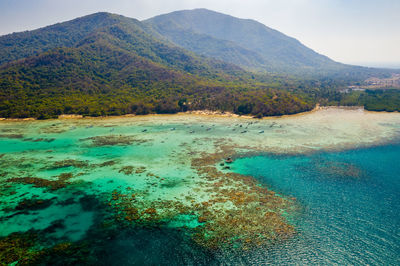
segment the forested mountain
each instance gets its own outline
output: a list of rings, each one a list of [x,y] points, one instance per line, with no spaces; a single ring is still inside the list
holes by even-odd
[[[108,26],[118,24],[123,20],[128,21],[134,24],[136,20],[106,13],[97,13],[95,14],[75,19],[70,21],[49,26],[35,30],[16,33],[5,35],[0,37],[0,64],[23,58],[43,52],[53,48],[62,47],[73,47],[85,37],[99,29]]]
[[[294,75],[325,76],[341,76],[360,77],[364,78],[372,74],[381,75],[385,72],[377,69],[346,65],[336,62],[325,56],[320,54],[305,46],[297,40],[253,20],[237,18],[205,9],[178,11],[148,19],[144,22],[149,25],[168,40],[186,49],[196,53],[230,62],[250,70],[264,71]]]
[[[0,37],[0,65],[14,60],[36,55],[54,48],[67,47],[77,47],[101,39],[105,39],[109,42],[128,51],[134,52],[155,62],[164,64],[173,67],[198,74],[201,72],[213,73],[220,72],[218,68],[223,68],[224,71],[230,71],[239,70],[239,67],[221,62],[210,60],[201,59],[188,51],[159,40],[147,33],[152,31],[147,26],[136,20],[108,13],[102,12],[32,31],[11,34]],[[213,69],[213,65],[218,67]]]
[[[195,52],[229,61],[236,64],[252,68],[277,72],[286,71],[294,71],[297,69],[312,70],[316,68],[335,68],[342,67],[342,64],[337,63],[323,55],[317,53],[303,45],[296,39],[289,37],[254,20],[241,19],[204,9],[179,11],[155,17],[144,22],[150,25],[159,33],[175,43],[187,49]],[[237,56],[230,56],[232,49]],[[228,50],[223,48],[228,46]],[[248,61],[243,59],[248,57]]]
[[[297,41],[254,21],[241,20],[206,10],[196,10],[171,13],[143,22],[118,15],[101,12],[36,30],[0,36],[0,117],[32,117],[43,118],[56,117],[61,114],[106,115],[161,113],[174,113],[180,111],[206,109],[234,112],[240,114],[250,114],[258,117],[296,113],[312,109],[317,102],[328,104],[368,105],[380,110],[397,110],[399,104],[393,103],[392,98],[381,94],[361,95],[341,95],[337,89],[351,81],[360,81],[364,75],[370,74],[363,68],[352,68],[352,72],[344,71],[317,79],[313,78],[307,79],[290,75],[301,69],[313,72],[328,65],[344,66],[316,53],[302,45]],[[293,67],[289,76],[288,64]],[[271,70],[279,73],[269,73],[264,70]],[[252,72],[255,68],[264,72]],[[247,38],[249,44],[242,45]],[[208,19],[204,24],[201,19]]]
[[[149,112],[168,113],[193,109],[216,109],[261,115],[276,115],[309,110],[313,106],[312,102],[283,91],[273,90],[265,84],[258,84],[250,78],[251,74],[232,64],[201,57],[150,35],[147,26],[136,20],[105,13],[99,13],[35,31],[11,35],[2,37],[2,42],[12,44],[16,51],[11,53],[16,57],[20,54],[31,55],[27,58],[5,63],[0,67],[0,117],[53,117],[63,113],[77,113],[87,115],[116,115],[130,113],[140,114]],[[45,40],[49,38],[45,43],[35,40]],[[84,37],[82,28],[87,30]],[[48,37],[52,35],[61,37]]]

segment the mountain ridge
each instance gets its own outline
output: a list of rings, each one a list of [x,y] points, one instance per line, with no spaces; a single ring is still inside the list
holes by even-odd
[[[233,64],[252,72],[268,72],[280,74],[306,74],[319,72],[323,75],[337,74],[342,75],[348,72],[358,72],[353,75],[356,75],[360,72],[376,72],[376,68],[370,68],[344,64],[336,62],[324,56],[305,46],[298,40],[266,26],[252,19],[243,19],[202,8],[199,9],[177,11],[161,15],[142,21],[107,12],[99,12],[67,21],[75,25],[65,26],[66,21],[30,31],[26,31],[0,36],[0,65],[18,59],[59,47],[72,47],[80,38],[105,26],[117,24],[121,21],[139,23],[146,33],[156,38],[180,47],[199,55],[212,58]],[[231,40],[224,39],[220,36],[216,37],[206,33],[191,32],[184,28],[178,33],[189,36],[179,36],[183,40],[178,40],[161,31],[152,21],[168,16],[173,16],[186,13],[200,12],[236,21],[250,23],[277,36],[302,47],[306,51],[315,55],[319,58],[316,62],[296,63],[295,56],[290,55],[293,51],[278,52],[287,56],[284,60],[276,60],[276,54],[262,55],[260,51],[249,49],[248,38],[244,38],[245,43],[241,44]],[[320,68],[312,65],[322,60],[328,62],[329,66]],[[75,38],[69,38],[64,34],[71,31],[77,33]],[[89,23],[92,27],[81,26],[92,19],[97,23]],[[207,47],[210,42],[215,44],[213,48]],[[186,45],[181,42],[192,38]],[[48,32],[43,36],[39,37],[41,32]],[[306,55],[300,55],[304,59],[308,60]]]
[[[284,70],[293,69],[293,65],[297,64],[299,68],[317,67],[323,64],[329,64],[331,68],[343,66],[343,64],[335,62],[327,57],[316,52],[305,46],[299,41],[265,25],[250,19],[241,19],[228,15],[204,9],[189,10],[177,11],[170,13],[157,16],[143,21],[150,25],[162,35],[164,34],[168,39],[182,46],[186,49],[191,50],[192,41],[185,45],[184,41],[176,37],[177,34],[173,35],[170,31],[179,31],[183,34],[190,32],[200,34],[204,34],[214,38],[226,41],[230,41],[242,48],[254,52],[265,61],[263,65],[259,65],[258,69],[262,69],[277,72]],[[181,27],[173,29],[174,25],[178,25]],[[243,66],[240,62],[230,61]],[[276,66],[268,68],[271,64]],[[200,45],[207,46],[204,42]],[[207,52],[201,53],[207,55]]]

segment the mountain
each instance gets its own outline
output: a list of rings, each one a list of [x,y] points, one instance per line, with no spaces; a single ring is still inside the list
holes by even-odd
[[[302,44],[296,39],[289,37],[254,20],[237,18],[205,9],[196,9],[173,12],[143,21],[150,26],[166,39],[184,48],[193,52],[235,64],[250,70],[267,71],[279,73],[300,74],[313,73],[330,74],[340,72],[355,72],[370,71],[366,68],[345,65],[334,61],[323,55],[319,54]]]
[[[60,23],[35,30],[9,34],[0,37],[0,65],[4,63],[34,55],[58,47],[73,47],[85,37],[99,29],[108,26],[118,24],[123,20],[135,23],[135,21],[130,19],[105,13],[97,13],[92,15],[78,18],[68,22]]]
[[[109,115],[160,113],[174,113],[179,111],[208,109],[234,112],[240,114],[250,114],[258,117],[289,114],[310,110],[318,103],[329,105],[343,104],[348,105],[362,105],[375,110],[400,110],[400,104],[396,101],[400,96],[398,92],[356,93],[344,94],[340,92],[351,83],[360,82],[366,77],[379,74],[386,75],[391,72],[339,64],[306,48],[297,41],[254,21],[242,20],[207,10],[179,11],[142,22],[138,20],[104,12],[94,14],[35,30],[0,36],[0,117],[30,117],[45,118],[56,117],[61,114],[77,114],[94,116]],[[317,74],[317,78],[301,74]]]
[[[91,15],[32,31],[12,34],[0,37],[0,63],[0,117],[35,117],[42,118],[53,117],[65,113],[76,113],[86,115],[119,115],[129,113],[145,114],[150,112],[169,113],[193,109],[214,109],[259,115],[277,115],[310,110],[314,103],[298,94],[273,89],[267,84],[254,80],[254,75],[232,64],[197,55],[162,39],[146,24],[134,19],[107,13],[97,13]]]
[[[108,42],[113,43],[128,51],[134,52],[155,62],[164,64],[173,67],[198,74],[203,71],[208,73],[212,72],[216,73],[219,72],[218,67],[226,67],[225,71],[234,70],[240,70],[240,68],[235,66],[213,60],[200,59],[196,55],[176,46],[158,40],[151,35],[151,30],[138,20],[104,12],[100,12],[95,14],[50,26],[36,30],[2,36],[0,38],[0,65],[15,60],[39,54],[52,49],[62,47],[75,47],[80,46],[85,43],[93,42],[97,39],[106,38]],[[217,68],[213,68],[212,65],[217,66]]]

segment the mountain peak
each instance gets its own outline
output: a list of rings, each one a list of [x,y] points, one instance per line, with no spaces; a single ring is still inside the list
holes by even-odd
[[[337,63],[324,56],[317,53],[302,44],[297,40],[254,20],[237,18],[232,16],[202,8],[198,9],[177,11],[171,13],[158,16],[145,21],[172,42],[194,52],[211,57],[215,57],[241,66],[247,68],[265,71],[293,73],[293,70],[311,71],[326,67],[333,68],[339,67]],[[225,49],[227,45],[231,49]],[[232,50],[237,51],[232,54]]]

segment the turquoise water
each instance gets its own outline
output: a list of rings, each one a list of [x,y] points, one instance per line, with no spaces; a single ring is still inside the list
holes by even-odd
[[[303,207],[302,214],[296,222],[299,230],[298,236],[291,241],[267,253],[262,252],[253,254],[256,262],[292,263],[344,264],[395,265],[399,265],[400,257],[400,143],[391,145],[329,153],[319,153],[298,156],[266,155],[239,159],[235,161],[232,169],[243,174],[251,175],[266,183],[274,190],[286,195],[296,197]]]
[[[379,114],[357,110],[327,109],[305,115],[261,120],[230,117],[211,117],[190,115],[10,122],[0,121],[0,264],[28,262],[32,264],[61,265],[156,265],[293,264],[364,264],[399,265],[399,210],[400,169],[399,158],[400,114]],[[233,157],[234,163],[228,163],[226,157]]]

